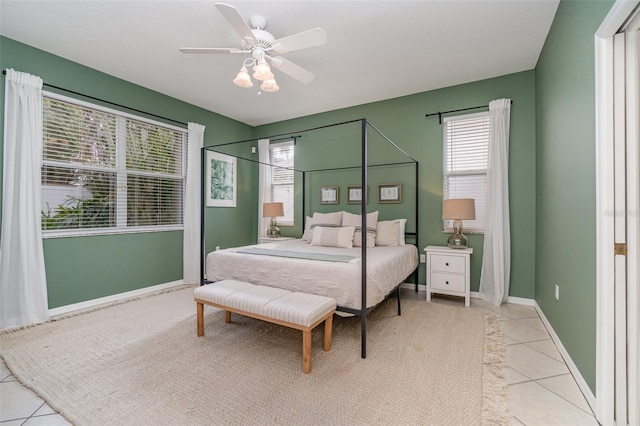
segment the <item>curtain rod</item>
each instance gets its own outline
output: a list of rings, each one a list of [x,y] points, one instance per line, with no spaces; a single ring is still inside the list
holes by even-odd
[[[88,95],[46,83],[42,82],[44,86],[80,96],[97,101],[105,103],[122,108],[123,108],[150,116],[154,117],[182,125],[188,128],[188,124],[180,121],[158,115],[123,105]],[[1,74],[6,75],[6,69],[3,69]]]
[[[429,113],[425,115],[425,117],[436,116],[436,114],[439,118],[439,124],[442,124],[442,115],[445,114],[464,111],[472,110],[476,109],[487,108],[490,106],[488,105],[479,105],[481,106],[477,106],[465,108],[446,111],[441,112]],[[513,102],[511,99],[510,103],[513,104]]]

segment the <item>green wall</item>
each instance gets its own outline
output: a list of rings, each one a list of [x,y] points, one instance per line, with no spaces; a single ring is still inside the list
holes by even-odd
[[[483,105],[494,99],[512,98],[510,146],[510,171],[509,175],[512,242],[511,296],[534,298],[535,209],[535,71],[527,71],[496,78],[353,107],[257,127],[253,136],[260,137],[362,118],[367,119],[419,163],[419,250],[429,245],[446,245],[448,235],[443,233],[441,228],[442,196],[442,128],[437,117],[424,118],[426,113]],[[327,167],[336,163],[336,158],[340,165],[347,160],[359,161],[359,140],[348,140],[337,130],[322,131],[323,137],[314,139],[315,148],[304,148],[313,152],[313,159]],[[375,182],[372,176],[369,211],[379,210],[387,216],[414,218],[413,203],[406,201],[389,211],[375,203]],[[478,291],[482,256],[482,235],[470,235],[470,244],[473,248],[471,286],[473,291]],[[339,185],[341,189],[341,203],[326,210],[342,209],[352,211],[354,206],[345,204],[345,186],[359,182],[359,178],[344,177],[336,174],[323,183]],[[281,227],[283,234],[300,235],[300,224],[293,228]],[[308,146],[311,135],[302,134],[300,146]],[[425,284],[424,265],[420,266],[419,282]],[[403,197],[408,197],[411,191],[404,191]],[[386,182],[395,180],[387,177]]]
[[[44,239],[44,248],[48,287],[49,307],[53,308],[182,279],[182,231],[177,231],[117,235]],[[253,130],[250,126],[230,119],[58,57],[7,38],[1,37],[0,42],[0,67],[26,72],[42,77],[45,83],[49,84],[182,122],[196,122],[206,126],[204,145],[212,145],[227,141],[248,138]],[[245,182],[239,190],[239,209],[228,209],[223,214],[229,221],[226,227],[210,226],[224,241],[233,238],[254,238],[255,230],[244,225],[255,222],[254,208],[246,205],[246,199],[252,197],[252,190]],[[4,100],[4,77],[0,81],[0,93]],[[4,116],[4,102],[0,102],[0,116]],[[0,126],[3,133],[4,121]]]
[[[595,172],[596,168],[595,147],[595,103],[594,34],[612,5],[610,1],[561,1],[536,69],[536,131],[537,135],[536,164],[536,281],[535,294],[537,302],[591,389],[595,390],[596,308],[596,247]],[[560,285],[560,299],[556,301],[554,295],[554,285]]]

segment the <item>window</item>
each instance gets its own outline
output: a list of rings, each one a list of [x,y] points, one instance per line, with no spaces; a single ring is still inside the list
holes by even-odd
[[[271,180],[271,200],[274,202],[283,202],[284,212],[284,217],[276,219],[279,225],[290,226],[294,226],[294,145],[294,140],[277,143],[270,145],[270,154],[271,164],[279,167],[272,167]]]
[[[489,112],[480,113],[444,118],[444,133],[443,198],[475,198],[476,220],[465,220],[463,225],[464,231],[479,232],[484,232],[486,209],[486,179],[488,158],[489,136]],[[444,230],[452,230],[452,221],[448,220],[444,222]]]
[[[168,229],[183,229],[183,192],[185,177],[186,134],[184,130],[46,92],[43,98],[43,159],[41,185],[42,205],[42,218],[41,225],[45,235],[62,234],[83,235],[87,234]]]

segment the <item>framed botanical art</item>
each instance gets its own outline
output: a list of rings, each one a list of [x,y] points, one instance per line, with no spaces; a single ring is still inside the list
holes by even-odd
[[[389,184],[378,184],[377,189],[377,200],[378,204],[393,203],[402,203],[402,185],[399,183],[391,183]]]
[[[231,156],[211,151],[207,151],[206,162],[206,186],[205,190],[206,198],[206,206],[215,207],[236,207],[237,185],[237,167],[236,158]]]
[[[327,187],[320,187],[320,204],[339,204],[339,187],[335,186],[331,186]]]
[[[360,204],[362,201],[362,190],[360,185],[354,185],[350,186],[347,186],[346,189],[347,190],[346,199],[347,204]],[[369,187],[367,185],[366,198],[366,203],[368,203],[368,192]]]

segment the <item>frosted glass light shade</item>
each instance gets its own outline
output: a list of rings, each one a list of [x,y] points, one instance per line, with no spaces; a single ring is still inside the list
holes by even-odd
[[[242,68],[233,81],[234,84],[240,87],[249,88],[253,86],[253,82],[251,80],[247,70],[244,66]]]
[[[273,79],[275,75],[271,71],[269,65],[264,60],[260,60],[254,67],[254,72],[253,77],[256,79],[261,81]]]
[[[280,89],[275,80],[276,79],[269,79],[271,80],[266,80],[261,84],[260,88],[266,92],[276,92]]]

